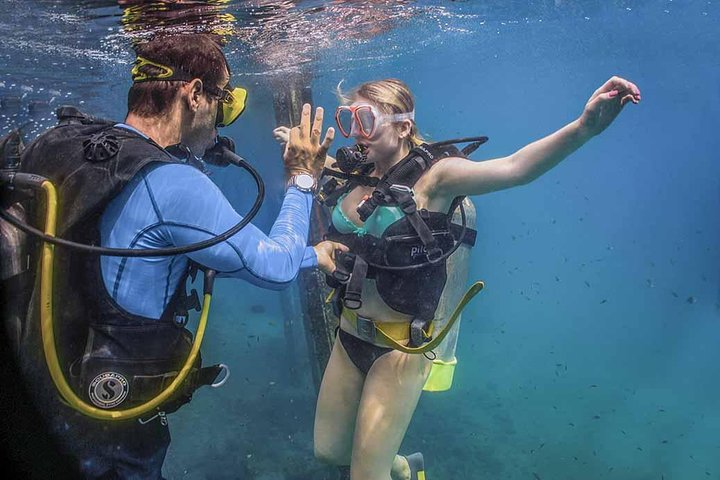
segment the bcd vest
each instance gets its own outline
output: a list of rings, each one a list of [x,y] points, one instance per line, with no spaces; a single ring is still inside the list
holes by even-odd
[[[160,319],[145,318],[125,311],[110,297],[103,282],[98,255],[58,246],[55,250],[54,284],[56,345],[63,372],[79,396],[101,408],[124,409],[140,404],[155,396],[175,377],[190,351],[193,335],[184,326],[187,316],[185,288],[185,275]],[[99,220],[107,205],[143,167],[154,162],[173,163],[178,161],[154,142],[111,122],[93,119],[70,107],[58,109],[59,124],[36,139],[22,152],[21,171],[44,176],[56,186],[59,201],[57,233],[59,237],[83,244],[100,245]],[[42,352],[38,302],[39,282],[37,277],[21,338],[20,352],[22,369],[35,381],[44,380],[44,388],[51,386]],[[169,414],[191,399],[193,391],[201,385],[211,383],[220,371],[216,368],[200,369],[200,358],[182,389],[162,409]],[[116,392],[93,390],[99,377],[110,372],[127,380],[127,389]],[[41,218],[38,206],[43,202],[35,202],[35,213]]]

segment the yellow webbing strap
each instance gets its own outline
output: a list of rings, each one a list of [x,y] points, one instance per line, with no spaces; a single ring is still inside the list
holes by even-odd
[[[477,281],[468,289],[454,310],[443,330],[439,332],[433,339],[419,347],[409,347],[399,343],[377,323],[373,322],[377,331],[388,346],[405,353],[416,354],[421,354],[429,351],[437,347],[444,339],[458,319],[462,311],[474,296],[480,292],[484,287],[483,281]],[[357,314],[351,310],[345,309],[344,314],[351,323],[357,324]],[[386,321],[385,325],[392,323]],[[406,328],[406,324],[400,324]],[[429,335],[430,332],[424,332]]]

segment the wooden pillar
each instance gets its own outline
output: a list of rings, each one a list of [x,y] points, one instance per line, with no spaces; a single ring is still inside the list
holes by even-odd
[[[297,322],[301,321],[304,328],[312,377],[316,392],[318,392],[324,370],[330,356],[338,320],[333,313],[330,305],[324,302],[331,290],[326,285],[324,275],[317,268],[301,270],[296,282],[282,294],[284,321],[284,327],[289,359],[294,353],[294,347],[298,333]],[[299,124],[303,103],[312,103],[312,94],[309,84],[309,79],[302,76],[294,78],[286,78],[276,84],[274,90],[274,105],[276,126],[294,126]],[[309,244],[314,245],[322,240],[330,220],[330,211],[315,201],[311,213]],[[328,469],[329,478],[341,480],[349,479],[349,468],[342,467],[338,469]]]
[[[324,303],[330,289],[325,285],[324,275],[317,269],[302,269],[294,286],[286,291],[283,308],[285,316],[284,327],[290,353],[297,334],[296,321],[301,320],[304,327],[312,376],[316,391],[319,391],[322,374],[329,358],[334,337],[334,331],[337,321],[330,307]],[[282,88],[275,89],[274,106],[277,125],[293,126],[299,124],[302,106],[305,102],[312,104],[312,92],[302,77],[288,81],[284,80]],[[311,214],[311,229],[308,242],[313,245],[321,241],[326,231],[329,220],[329,213],[326,208],[316,202],[313,206]]]

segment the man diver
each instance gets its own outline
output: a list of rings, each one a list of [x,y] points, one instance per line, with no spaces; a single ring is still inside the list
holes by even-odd
[[[283,159],[288,188],[278,217],[268,236],[250,224],[221,243],[182,255],[141,257],[92,255],[67,248],[57,248],[54,279],[57,308],[55,314],[58,367],[95,418],[81,412],[65,394],[59,396],[54,368],[43,353],[43,335],[38,318],[43,308],[36,285],[17,347],[25,379],[39,408],[62,449],[77,460],[81,475],[94,479],[158,479],[170,440],[166,415],[188,401],[197,387],[214,383],[221,370],[201,368],[191,355],[192,337],[184,327],[190,305],[184,289],[192,265],[230,277],[240,278],[265,288],[278,289],[290,284],[302,267],[318,266],[328,272],[334,270],[333,251],[346,248],[330,241],[307,248],[312,193],[335,132],[330,127],[321,142],[323,111],[318,108],[311,124],[311,106],[305,104],[299,126],[292,129]],[[46,177],[59,186],[58,236],[80,243],[127,249],[164,249],[203,242],[224,233],[242,221],[215,184],[201,171],[206,153],[230,145],[217,137],[217,128],[234,122],[244,109],[246,91],[229,86],[230,70],[222,50],[210,37],[198,34],[161,37],[136,47],[138,56],[132,71],[133,84],[128,93],[128,113],[124,123],[100,123],[73,110],[66,111],[60,125],[39,137],[23,153],[21,171]],[[148,403],[192,366],[179,394],[146,414],[108,419],[102,414]]]

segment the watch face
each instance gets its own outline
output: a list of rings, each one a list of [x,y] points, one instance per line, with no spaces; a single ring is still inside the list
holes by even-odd
[[[313,188],[315,182],[312,176],[304,174],[296,175],[295,181],[296,185],[301,188],[305,189],[309,189]]]

